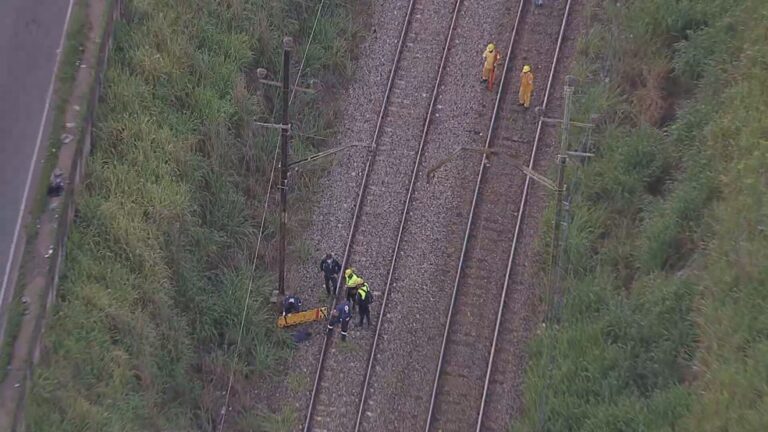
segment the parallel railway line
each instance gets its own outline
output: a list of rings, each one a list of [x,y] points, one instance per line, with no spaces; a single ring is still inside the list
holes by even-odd
[[[365,243],[359,240],[358,231],[366,227],[359,220],[372,217],[371,225],[393,218],[376,207],[378,202],[389,199],[378,195],[390,194],[394,191],[407,189],[400,217],[396,243],[390,254],[391,264],[378,315],[382,315],[386,307],[390,284],[419,164],[437,95],[444,66],[451,42],[461,0],[455,0],[451,13],[447,33],[444,37],[443,49],[427,111],[423,117],[413,117],[415,92],[409,92],[409,80],[423,78],[421,71],[407,70],[424,63],[422,53],[441,52],[423,48],[418,42],[431,42],[427,26],[412,25],[414,20],[422,17],[427,7],[424,0],[411,0],[408,8],[371,145],[371,152],[366,163],[342,263],[343,268],[347,268],[355,255],[356,242]],[[331,339],[326,338],[322,347],[304,426],[304,431],[339,430],[331,428],[336,419],[344,417],[336,414],[333,384],[324,379],[332,344]],[[340,371],[352,385],[359,383],[361,393],[365,394],[372,364],[373,355],[379,335],[381,320],[377,320],[376,331],[370,343],[368,368],[363,375],[344,369]],[[403,160],[403,153],[413,154],[412,172],[405,185],[403,177],[385,168],[391,164],[381,163],[381,158],[394,157]],[[420,139],[413,140],[403,136],[405,131],[419,129],[406,126],[422,120]],[[418,147],[411,150],[397,145],[418,142]],[[358,414],[355,424],[355,431],[360,426],[360,418]],[[341,279],[336,290],[340,294],[342,284]],[[419,89],[419,85],[411,85],[410,90]],[[378,173],[376,167],[383,167]],[[402,64],[407,64],[404,71]]]
[[[363,430],[369,389],[390,289],[417,176],[461,2],[454,0],[449,22],[429,104],[426,110],[419,108],[418,94],[407,90],[420,87],[413,84],[414,75],[423,78],[423,71],[413,70],[414,58],[424,65],[424,57],[435,51],[425,48],[419,44],[433,42],[416,21],[429,6],[422,0],[410,0],[366,163],[343,259],[344,269],[356,260],[365,241],[366,226],[386,224],[386,232],[396,239],[394,247],[380,252],[375,262],[390,259],[389,271],[382,277],[383,296],[374,334],[360,337],[360,343],[369,350],[345,356],[355,358],[354,367],[344,362],[345,355],[329,337],[325,339],[321,350],[303,431]],[[494,362],[500,332],[505,326],[504,308],[530,186],[531,179],[501,159],[490,164],[485,153],[480,165],[458,265],[426,417],[425,430],[503,430],[507,425],[498,419],[505,414],[488,415],[490,398],[500,393],[495,384],[504,379],[510,365]],[[522,59],[518,45],[536,44],[519,33],[518,27],[525,28],[531,2],[520,0],[484,148],[497,149],[505,153],[530,152],[527,167],[533,169],[542,131],[542,121],[532,116],[507,112],[517,97],[505,84],[507,72],[516,72]],[[541,106],[546,109],[572,1],[567,0]],[[339,406],[330,376],[343,376],[347,387],[358,402],[357,413],[350,416],[349,406]],[[391,213],[380,208],[380,202],[407,189],[400,197],[397,221]],[[410,178],[393,171],[384,158],[396,158],[412,167]],[[406,136],[409,131],[421,130],[420,138]],[[509,214],[516,215],[514,230],[510,228]],[[492,312],[495,326],[482,319]],[[502,280],[494,270],[507,268]],[[535,134],[533,142],[521,142]],[[499,121],[508,116],[513,119],[509,122]]]
[[[428,418],[425,430],[506,430],[505,416],[497,413],[495,421],[486,421],[489,391],[495,382],[502,381],[512,368],[508,365],[493,363],[500,331],[503,327],[507,318],[504,313],[513,265],[530,188],[531,179],[501,158],[489,164],[486,153],[482,158],[453,289],[453,295],[446,322],[440,356],[435,374]],[[518,27],[526,26],[525,15],[531,13],[529,1],[521,1],[508,50],[500,86],[486,140],[485,149],[498,149],[507,154],[518,154],[529,149],[528,168],[533,169],[542,133],[543,122],[540,118],[536,124],[533,142],[521,142],[516,134],[529,128],[521,122],[528,120],[528,116],[508,112],[517,101],[514,93],[505,94],[504,89],[507,72],[519,70],[510,66],[516,61],[521,67],[524,52],[530,54],[541,41],[530,37],[520,44]],[[546,110],[572,2],[568,0],[565,6],[541,107]],[[508,229],[509,220],[498,215],[517,215],[514,230]],[[492,328],[483,319],[490,311],[495,312],[495,324]],[[496,269],[506,268],[503,279],[499,279]],[[497,120],[507,117],[512,119],[507,122]],[[529,29],[533,32],[547,30]]]

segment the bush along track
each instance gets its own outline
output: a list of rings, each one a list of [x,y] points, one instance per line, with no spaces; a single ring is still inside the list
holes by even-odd
[[[227,422],[231,431],[278,427],[281,422],[270,417],[239,416],[239,407],[254,404],[252,391],[243,384],[266,381],[290,345],[274,329],[267,298],[274,284],[269,270],[276,218],[268,217],[266,240],[255,274],[250,268],[277,136],[274,131],[253,129],[251,120],[272,121],[274,92],[265,88],[263,97],[255,95],[255,68],[264,67],[279,75],[282,36],[293,36],[302,55],[314,22],[318,4],[300,1],[254,0],[227,1],[199,0],[183,7],[158,0],[127,1],[124,21],[118,25],[104,96],[99,107],[95,148],[87,170],[89,177],[79,201],[78,214],[69,242],[67,259],[56,308],[45,336],[45,357],[34,374],[27,419],[30,431],[213,430],[218,420],[230,370],[236,370]],[[291,109],[303,134],[319,136],[330,135],[336,111],[329,93],[348,77],[352,40],[358,32],[350,5],[333,0],[325,2],[304,67],[305,74],[324,83],[318,95],[297,95]],[[235,343],[249,282],[254,283],[239,356],[234,362]],[[312,172],[296,175],[292,192],[298,196],[309,194]],[[314,152],[313,143],[297,135],[292,143],[295,158]]]
[[[512,430],[583,431],[636,430],[755,431],[768,429],[768,320],[765,313],[768,300],[768,214],[765,195],[768,185],[768,40],[765,30],[768,3],[757,0],[645,0],[618,3],[596,0],[587,19],[589,31],[581,40],[574,74],[582,80],[575,99],[575,120],[586,120],[598,113],[594,160],[585,168],[568,172],[573,180],[573,215],[565,256],[564,296],[558,308],[549,307],[548,320],[533,340],[525,387],[526,414],[515,422]]]

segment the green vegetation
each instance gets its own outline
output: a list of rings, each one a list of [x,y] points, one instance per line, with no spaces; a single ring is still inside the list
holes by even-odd
[[[273,413],[264,411],[260,412],[248,411],[239,419],[238,428],[243,431],[264,432],[290,432],[296,430],[296,425],[299,420],[299,417],[292,407],[288,407],[279,413]]]
[[[548,324],[534,337],[525,390],[527,410],[512,430],[583,431],[647,430],[734,431],[763,431],[768,429],[768,260],[768,33],[768,3],[760,0],[636,0],[620,3],[596,0],[586,17],[586,36],[580,41],[575,72],[582,81],[576,99],[576,120],[587,120],[590,114],[599,114],[600,126],[594,143],[597,156],[589,166],[569,173],[573,179],[573,220],[565,253],[564,302],[557,307],[550,303]]]
[[[295,54],[297,65],[312,28],[318,5],[298,0],[198,0],[184,5],[158,0],[127,1],[125,22],[119,23],[97,122],[97,137],[87,170],[89,179],[79,200],[79,213],[72,231],[59,298],[45,337],[47,356],[36,370],[28,408],[28,429],[36,431],[97,431],[214,430],[231,370],[235,369],[228,430],[282,430],[295,414],[241,414],[254,405],[252,387],[267,381],[278,360],[285,357],[289,342],[275,332],[267,299],[273,286],[269,268],[276,219],[269,216],[265,241],[254,272],[252,262],[276,140],[274,131],[252,128],[251,119],[271,121],[276,92],[266,88],[264,97],[256,96],[253,70],[259,66],[279,75],[281,39],[286,33],[299,42]],[[348,78],[352,43],[358,33],[353,7],[335,0],[326,2],[304,68],[304,75],[320,80],[328,90]],[[303,133],[330,136],[336,112],[333,99],[323,92],[313,97],[298,94],[291,109]],[[295,176],[293,194],[306,196],[313,171]],[[236,344],[245,297],[253,286],[238,357]],[[313,143],[298,138],[293,141],[294,157],[314,152]],[[300,209],[294,209],[299,223],[306,218]]]
[[[21,327],[24,311],[24,307],[21,296],[14,292],[14,295],[8,303],[6,329],[6,334],[3,342],[2,351],[0,354],[0,381],[4,380],[8,373],[8,369],[11,363],[13,347],[18,337]]]

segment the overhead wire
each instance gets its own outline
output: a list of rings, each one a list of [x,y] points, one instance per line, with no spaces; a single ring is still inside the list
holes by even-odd
[[[269,179],[268,186],[266,190],[262,215],[256,247],[254,252],[246,295],[243,306],[243,310],[237,340],[235,346],[233,365],[229,378],[224,403],[222,406],[218,432],[223,432],[228,405],[234,378],[235,369],[234,365],[239,355],[240,349],[250,297],[252,292],[254,275],[258,259],[258,254],[263,237],[267,211],[277,162],[277,157],[279,153],[279,139],[278,137],[273,157],[273,162]],[[311,45],[316,28],[325,0],[321,0],[316,15],[308,41],[304,51],[294,86],[289,99],[289,105],[292,103],[305,63],[308,51]],[[276,112],[277,104],[273,109],[272,118],[274,119]]]

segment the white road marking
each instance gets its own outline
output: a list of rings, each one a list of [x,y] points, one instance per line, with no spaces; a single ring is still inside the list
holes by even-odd
[[[61,56],[63,51],[74,0],[69,0],[69,3],[61,36],[52,75],[47,93],[46,100],[35,146],[29,169],[21,204],[14,232],[3,279],[2,286],[0,289],[0,302],[4,301],[13,262],[23,219],[35,166],[42,140],[52,98]]]

